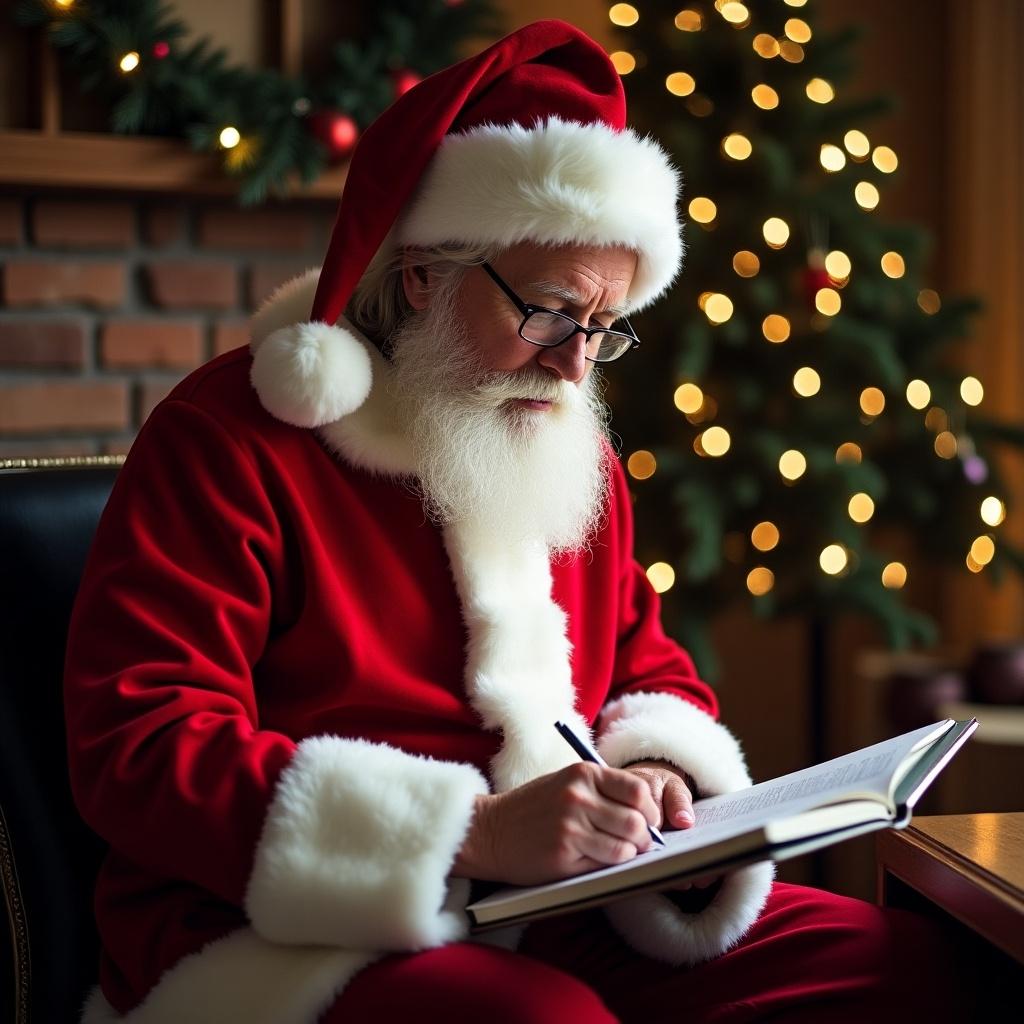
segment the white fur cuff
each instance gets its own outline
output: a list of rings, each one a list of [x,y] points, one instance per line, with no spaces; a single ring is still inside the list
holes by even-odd
[[[468,897],[469,882],[457,880],[450,885],[447,875],[469,827],[475,796],[488,792],[485,780],[473,766],[411,755],[386,745],[327,736],[305,739],[281,777],[263,829],[246,898],[246,909],[257,933],[272,943],[315,944],[353,949],[410,950],[429,948],[464,936],[467,926],[462,909]]]
[[[739,743],[727,729],[693,703],[668,693],[635,693],[621,698],[606,707],[599,718],[599,750],[609,764],[618,767],[638,760],[655,759],[667,761],[692,776],[700,796],[717,795],[749,787],[751,781]]]

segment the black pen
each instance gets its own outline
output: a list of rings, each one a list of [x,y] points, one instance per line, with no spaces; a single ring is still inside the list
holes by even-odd
[[[601,755],[587,742],[579,737],[569,726],[560,721],[555,721],[555,728],[582,760],[608,767]],[[665,841],[659,830],[653,826],[648,825],[648,830],[653,840],[661,845],[665,845]]]

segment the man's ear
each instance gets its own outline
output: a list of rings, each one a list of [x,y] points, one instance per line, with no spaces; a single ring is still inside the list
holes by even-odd
[[[415,253],[406,250],[403,254],[402,275],[403,288],[407,300],[414,310],[421,311],[427,307],[430,301],[429,272],[423,265],[416,262]]]

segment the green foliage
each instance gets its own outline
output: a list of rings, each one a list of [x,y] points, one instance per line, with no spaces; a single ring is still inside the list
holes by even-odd
[[[14,20],[28,27],[46,27],[54,47],[76,72],[81,89],[99,94],[111,107],[111,129],[118,133],[182,136],[196,149],[223,154],[225,172],[239,180],[239,200],[244,204],[260,203],[271,193],[283,192],[293,177],[309,184],[324,170],[329,154],[309,127],[309,117],[322,109],[347,115],[363,130],[395,99],[395,73],[402,70],[425,76],[458,60],[460,44],[469,37],[498,33],[492,0],[469,0],[453,5],[440,0],[379,0],[368,6],[362,37],[338,41],[330,67],[323,79],[291,78],[274,71],[230,66],[225,52],[204,39],[190,40],[188,26],[173,14],[172,6],[153,0],[80,0],[65,10],[46,0],[19,0],[14,9]],[[220,148],[220,130],[229,125],[238,129],[243,142],[232,151]],[[139,66],[127,74],[119,69],[120,58],[131,51],[140,54]],[[158,43],[170,48],[164,57],[155,55]]]
[[[708,625],[725,607],[748,600],[759,616],[800,615],[809,619],[855,611],[877,619],[893,647],[935,641],[935,625],[906,603],[906,591],[882,586],[882,568],[896,557],[893,536],[916,552],[906,565],[911,577],[924,562],[962,566],[975,536],[992,533],[997,553],[988,571],[1022,570],[1024,557],[979,518],[980,502],[990,493],[1006,499],[991,453],[996,444],[1024,447],[1024,426],[993,423],[960,398],[963,369],[951,363],[952,342],[968,335],[977,300],[945,295],[932,313],[925,278],[932,241],[918,226],[887,222],[883,215],[891,175],[845,149],[845,133],[856,128],[871,136],[868,120],[893,108],[888,98],[851,98],[842,91],[855,66],[858,31],[816,32],[812,4],[795,10],[778,0],[746,0],[751,20],[743,27],[730,25],[707,0],[682,5],[703,15],[701,31],[680,31],[672,23],[677,8],[644,11],[637,25],[621,32],[617,46],[638,56],[638,68],[624,77],[633,125],[663,142],[683,174],[683,210],[698,196],[713,200],[718,213],[709,225],[686,217],[686,266],[668,296],[634,322],[645,346],[610,372],[608,393],[627,452],[647,448],[658,460],[654,476],[635,483],[638,557],[646,564],[664,560],[675,566],[677,583],[664,597],[667,625],[691,649],[706,675],[714,672]],[[784,41],[787,18],[807,21],[813,33],[799,60],[759,56],[752,43],[759,33]],[[731,444],[720,458],[697,455],[694,440],[712,424],[726,428]],[[853,269],[846,280],[811,277],[811,268],[835,249],[847,254]],[[686,417],[674,406],[673,392],[682,382],[696,383],[706,396],[703,410]],[[727,294],[734,308],[725,323],[712,324],[699,305],[706,292]],[[791,448],[804,454],[808,469],[794,482],[781,477],[778,458]],[[766,519],[778,527],[781,539],[769,552],[753,547],[751,529]],[[831,544],[842,544],[848,564],[837,576],[823,572],[818,557]],[[768,246],[761,227],[770,216],[786,221],[791,235],[781,249]],[[839,291],[842,310],[830,317],[815,310],[814,291],[824,285]],[[784,343],[768,343],[761,326],[768,314],[785,316],[791,331]],[[820,375],[820,391],[806,398],[795,393],[794,372],[810,366]],[[761,597],[748,593],[747,574],[758,565],[772,570],[775,584]],[[875,511],[868,523],[853,522],[847,504],[857,492],[871,496]],[[928,382],[932,397],[923,410],[910,407],[905,388],[915,377]],[[746,136],[753,148],[746,160],[727,157],[721,143],[731,132]],[[695,93],[676,97],[665,87],[668,74],[683,71],[695,78]],[[873,417],[862,413],[859,396],[868,386],[882,390],[885,410]],[[878,210],[863,209],[853,193],[858,182],[870,182],[882,195]],[[820,164],[821,147],[828,143],[845,150],[845,167],[830,173]],[[733,268],[733,256],[744,249],[758,255],[758,274],[744,279]],[[805,88],[816,77],[833,84],[836,96],[826,104],[810,101]],[[773,87],[780,101],[775,109],[759,109],[750,91],[761,83]],[[902,255],[906,271],[895,279],[882,271],[882,256],[891,251]],[[936,437],[945,430],[956,439],[957,452],[949,459],[936,454]],[[837,448],[846,442],[860,446],[861,461],[837,461]],[[988,479],[971,482],[981,467]]]

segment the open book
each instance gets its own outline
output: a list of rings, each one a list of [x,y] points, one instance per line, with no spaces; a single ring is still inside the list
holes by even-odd
[[[694,801],[695,825],[686,830],[665,832],[665,847],[654,847],[629,861],[556,882],[530,887],[504,887],[466,907],[476,931],[506,925],[613,901],[641,891],[663,889],[690,878],[723,873],[741,865],[767,860],[783,861],[885,827],[906,828],[917,800],[978,726],[976,718],[963,721],[947,719],[826,762],[732,793]]]

